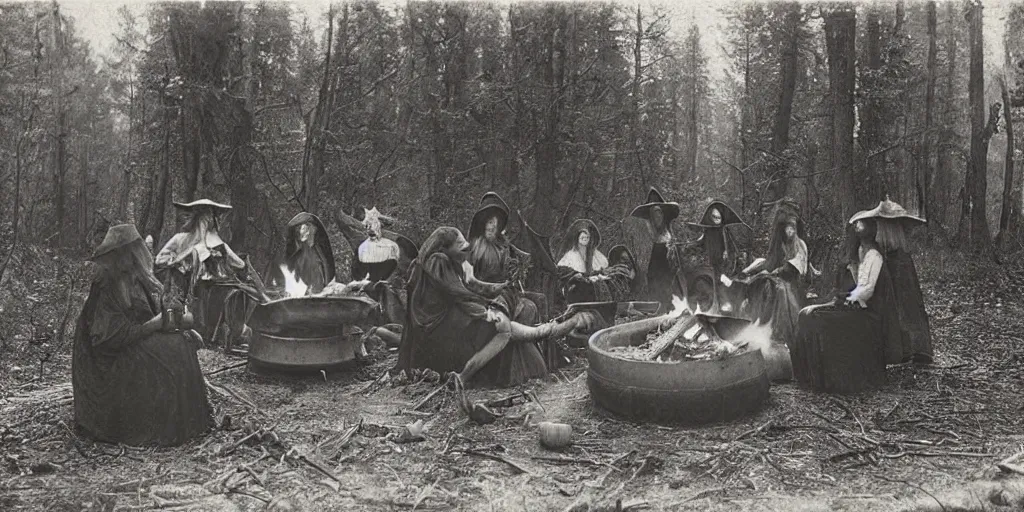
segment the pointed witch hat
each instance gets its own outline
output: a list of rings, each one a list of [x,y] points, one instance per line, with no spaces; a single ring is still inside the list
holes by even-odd
[[[659,191],[652,186],[648,193],[646,203],[634,208],[630,215],[648,220],[651,220],[651,212],[653,208],[659,207],[663,214],[666,225],[678,217],[680,212],[679,204],[675,202],[667,202]]]
[[[750,228],[730,206],[720,200],[714,200],[706,208],[701,218],[698,222],[687,222],[686,225],[695,228],[714,228],[727,226],[737,224],[741,224],[745,226],[749,229]],[[712,218],[712,212],[716,210],[720,213],[720,222],[716,224]]]

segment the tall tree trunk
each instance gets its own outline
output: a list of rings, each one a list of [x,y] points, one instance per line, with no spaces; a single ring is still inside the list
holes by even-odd
[[[751,35],[748,27],[744,27],[744,89],[740,128],[740,141],[742,149],[741,162],[741,167],[746,168],[749,163],[750,155],[749,134],[751,123],[751,51]]]
[[[699,30],[695,24],[691,28],[691,35],[687,40],[689,47],[689,65],[691,72],[691,88],[689,92],[690,99],[687,129],[687,150],[686,177],[696,176],[698,153],[699,131],[699,112],[702,96],[700,87],[702,78],[698,73],[701,68],[700,57],[700,43]]]
[[[564,5],[552,4],[550,8],[553,12],[551,17],[553,25],[548,33],[548,48],[543,63],[543,75],[549,91],[547,108],[543,120],[544,138],[537,146],[535,194],[535,221],[540,231],[550,233],[554,231],[555,226],[558,191],[556,175],[560,159],[559,140],[559,128],[563,100],[562,89],[565,64],[565,32],[572,29],[571,24],[566,22],[566,14]]]
[[[135,99],[134,80],[130,74],[128,83],[129,93],[128,141],[125,160],[122,171],[122,180],[120,194],[118,202],[117,219],[122,222],[132,222],[129,216],[129,198],[131,190],[131,183],[133,163],[132,158],[132,152],[134,144]]]
[[[825,18],[825,27],[830,83],[830,101],[832,108],[832,162],[837,167],[840,184],[837,191],[844,219],[850,217],[854,212],[857,205],[866,203],[864,198],[854,198],[854,94],[856,50],[856,14],[854,6],[849,3],[841,3],[829,11]]]
[[[943,121],[939,132],[935,175],[932,181],[934,185],[933,195],[935,200],[931,213],[931,224],[936,227],[935,221],[944,227],[949,221],[949,205],[954,203],[951,164],[950,160],[955,130],[953,126],[956,103],[955,84],[958,47],[955,26],[957,17],[956,13],[955,2],[947,2],[946,7],[946,43],[945,47],[947,58],[946,80],[944,86],[942,117]]]
[[[174,118],[172,106],[169,104],[170,98],[165,97],[165,103],[163,155],[162,167],[159,173],[157,183],[154,194],[154,198],[151,215],[148,217],[152,220],[146,230],[146,234],[151,235],[157,246],[161,246],[161,236],[163,228],[168,194],[171,187],[170,156],[170,146],[171,132]]]
[[[970,158],[965,185],[968,199],[970,218],[970,241],[973,249],[982,251],[987,250],[991,242],[986,209],[987,179],[987,154],[989,139],[993,131],[986,128],[985,113],[983,31],[982,6],[980,1],[969,2],[966,18],[969,24],[969,41],[970,57],[969,80],[969,95],[971,130],[971,141]]]
[[[334,10],[333,4],[328,13],[328,22],[324,70],[317,98],[317,102],[307,123],[303,160],[302,184],[298,200],[306,211],[316,214],[318,207],[317,201],[319,189],[319,180],[323,172],[326,143],[324,135],[333,107],[336,88],[332,87],[332,78],[334,74],[334,63],[332,59],[332,50],[335,44],[333,33],[334,23]],[[344,13],[342,23],[347,23],[348,4],[342,6]]]
[[[781,156],[788,147],[793,103],[795,97],[798,59],[801,6],[798,2],[790,2],[785,4],[785,16],[783,33],[786,39],[783,45],[780,61],[780,98],[779,107],[776,113],[771,147],[774,154]],[[771,186],[774,200],[780,199],[788,193],[789,183],[788,170],[784,169],[777,176],[777,181],[773,182]]]
[[[937,16],[935,0],[930,0],[927,5],[927,29],[928,37],[927,74],[925,108],[925,120],[923,136],[923,144],[919,167],[922,175],[919,180],[921,187],[918,191],[918,209],[921,215],[927,218],[930,214],[930,206],[933,200],[931,193],[933,174],[931,164],[932,132],[933,114],[935,99],[937,56]]]
[[[882,34],[879,16],[879,5],[875,3],[868,7],[865,32],[865,47],[867,66],[861,68],[861,79],[864,98],[862,107],[859,113],[861,118],[859,138],[864,151],[863,165],[856,166],[854,181],[857,206],[863,206],[865,202],[881,195],[887,175],[889,151],[880,151],[884,144],[885,124],[881,110],[881,97],[886,93],[882,90],[878,74],[881,67],[881,58]]]
[[[1004,187],[1002,197],[1001,211],[997,241],[997,246],[1002,247],[1002,241],[1007,235],[1010,223],[1010,219],[1016,206],[1013,200],[1014,168],[1014,138],[1011,102],[1005,78],[1000,81],[1002,101],[1005,106],[1004,117],[1006,140],[1005,167],[1004,172]],[[1007,50],[1007,60],[1009,60],[1009,50]]]

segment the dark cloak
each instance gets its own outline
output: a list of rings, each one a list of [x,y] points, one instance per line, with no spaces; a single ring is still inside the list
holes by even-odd
[[[512,268],[517,263],[512,256],[511,246],[500,233],[495,241],[490,241],[483,234],[470,240],[470,252],[468,260],[473,267],[474,275],[478,280],[490,283],[501,283],[510,279]],[[538,321],[539,315],[538,305],[524,295],[521,291],[508,287],[503,290],[500,295],[510,313],[512,320],[529,325],[533,325]]]
[[[271,286],[284,287],[284,277],[279,266],[284,265],[299,279],[309,287],[307,293],[312,294],[321,292],[325,286],[335,278],[336,272],[333,252],[326,229],[318,217],[307,212],[302,212],[293,217],[287,226],[287,231],[284,258],[275,262],[270,272],[271,280]],[[307,222],[315,225],[314,242],[312,246],[299,240],[299,231],[301,226]]]
[[[883,255],[883,265],[880,270],[872,297],[868,300],[866,310],[872,315],[864,317],[867,320],[880,322],[886,364],[897,364],[902,362],[911,355],[905,352],[903,337],[900,325],[899,308],[888,265]],[[844,299],[856,286],[856,280],[847,268],[843,267],[839,271],[837,279],[839,296]]]
[[[906,250],[893,250],[884,254],[884,266],[889,278],[894,296],[894,305],[899,319],[902,361],[912,359],[917,362],[928,363],[932,362],[934,356],[929,321],[925,307],[915,264],[911,255]]]
[[[176,446],[207,431],[213,424],[203,376],[194,348],[183,333],[159,333],[148,336],[140,335],[141,326],[156,315],[159,309],[158,298],[147,292],[140,282],[130,292],[130,306],[122,307],[108,281],[97,279],[93,284],[76,326],[72,372],[76,423],[91,436],[102,441],[139,446],[148,445]]]
[[[437,248],[428,248],[432,243],[428,240],[411,270],[408,305],[398,362],[398,369],[429,368],[439,372],[462,371],[466,363],[497,334],[496,326],[486,321],[487,308],[490,301],[466,288],[462,268]],[[529,379],[547,376],[547,368],[543,358],[535,343],[518,342],[513,340],[473,378],[486,385],[503,386],[517,385]],[[443,248],[454,242],[453,236],[451,241],[443,241]]]

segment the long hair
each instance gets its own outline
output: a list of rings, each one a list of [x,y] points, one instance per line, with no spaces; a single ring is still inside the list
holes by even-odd
[[[451,246],[458,238],[461,233],[457,228],[445,226],[441,226],[434,230],[434,231],[421,246],[416,261],[421,267],[432,254],[443,250]]]
[[[558,258],[561,259],[566,254],[571,251],[578,250],[579,246],[579,237],[583,232],[587,232],[590,236],[590,240],[586,248],[586,254],[582,254],[586,273],[593,272],[593,261],[598,242],[598,235],[593,231],[591,223],[578,221],[572,224],[563,241],[561,249]]]
[[[861,220],[865,225],[865,231],[861,234],[856,233],[854,225],[849,226],[847,239],[848,243],[848,263],[859,263],[860,257],[859,251],[862,246],[879,249],[876,239],[878,231],[878,225],[875,220],[870,218]]]
[[[773,233],[769,246],[769,254],[767,260],[768,268],[773,269],[777,268],[797,256],[798,248],[798,241],[800,240],[799,229],[799,220],[795,215],[787,214],[781,214],[776,217]],[[797,231],[792,240],[786,239],[785,228],[791,224]]]
[[[882,252],[888,252],[896,250],[908,251],[908,243],[903,226],[898,220],[880,219],[877,222],[877,233],[875,238]]]

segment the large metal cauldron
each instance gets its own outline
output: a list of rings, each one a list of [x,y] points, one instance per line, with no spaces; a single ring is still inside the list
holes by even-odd
[[[632,360],[618,357],[609,348],[644,344],[649,332],[657,328],[664,317],[657,317],[610,327],[596,333],[589,339],[588,362],[588,387],[596,404],[613,413],[638,420],[693,425],[728,421],[757,412],[769,394],[770,383],[764,358],[760,350],[747,350],[716,361],[684,361],[665,363]],[[726,340],[739,331],[745,321],[719,320],[715,328],[719,335]]]
[[[366,319],[377,303],[369,298],[358,297],[305,297],[281,299],[258,305],[253,312],[249,322],[254,334],[249,347],[250,366],[257,370],[312,371],[336,369],[353,361],[360,348],[360,334],[355,325]]]

